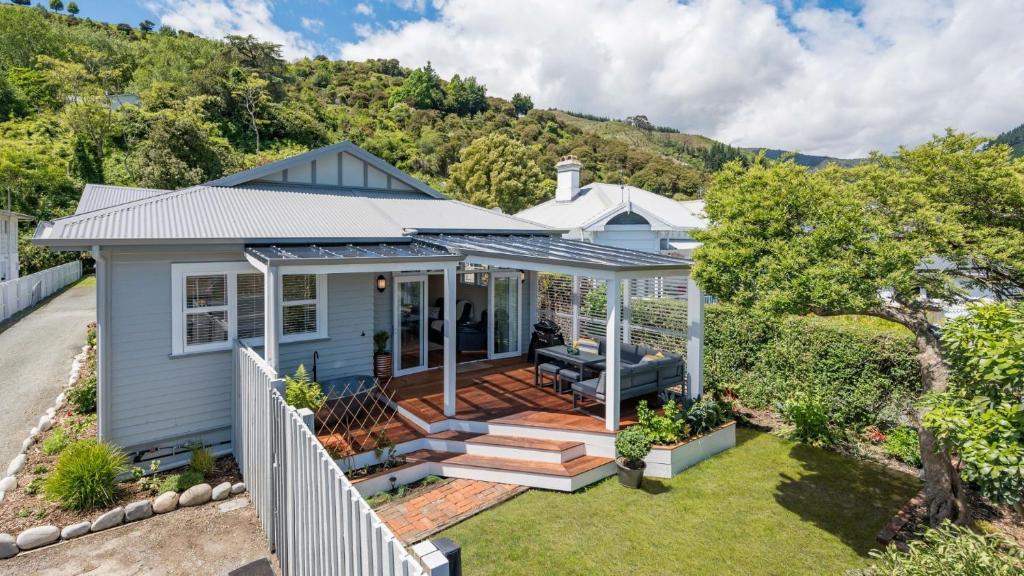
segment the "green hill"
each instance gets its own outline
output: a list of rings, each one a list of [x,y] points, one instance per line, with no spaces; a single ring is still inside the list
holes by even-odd
[[[994,139],[994,143],[1005,144],[1011,147],[1015,156],[1018,157],[1024,156],[1024,124],[1019,126],[1001,134]]]

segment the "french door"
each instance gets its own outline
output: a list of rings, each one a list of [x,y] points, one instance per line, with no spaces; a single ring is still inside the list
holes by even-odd
[[[427,367],[427,337],[428,331],[426,309],[427,311],[427,278],[424,274],[417,276],[396,276],[394,294],[394,332],[396,336],[394,345],[395,375],[401,375],[423,370]]]
[[[518,271],[502,271],[490,273],[488,323],[490,333],[488,340],[488,354],[490,358],[514,357],[521,354],[521,308],[522,294]]]

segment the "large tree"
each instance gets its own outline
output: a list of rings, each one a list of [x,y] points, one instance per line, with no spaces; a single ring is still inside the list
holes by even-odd
[[[905,326],[916,336],[922,391],[941,392],[949,386],[949,371],[937,332],[925,316],[934,300],[956,301],[964,298],[967,287],[983,287],[1002,297],[1020,294],[1024,284],[1024,162],[1013,160],[1007,146],[982,147],[982,139],[950,132],[914,149],[902,149],[893,157],[875,155],[863,165],[849,170],[831,166],[815,172],[789,161],[767,165],[759,163],[746,168],[734,161],[715,177],[705,199],[710,228],[698,236],[705,243],[696,255],[695,275],[707,292],[742,305],[776,313],[857,314],[879,317]],[[918,425],[930,519],[934,523],[946,518],[964,522],[970,516],[957,470],[930,430],[920,428],[921,410],[912,415]]]
[[[554,187],[550,179],[545,179],[535,160],[534,155],[526,146],[500,133],[495,133],[475,140],[460,152],[460,161],[449,168],[450,190],[455,198],[483,207],[498,208],[507,213],[514,213],[536,204],[550,196]]]

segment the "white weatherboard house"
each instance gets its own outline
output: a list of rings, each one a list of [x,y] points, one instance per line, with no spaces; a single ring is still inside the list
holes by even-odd
[[[374,373],[374,333],[389,333],[394,372],[383,379],[393,417],[386,431],[399,452],[419,454],[419,473],[496,480],[572,491],[614,472],[614,431],[630,422],[644,350],[628,342],[605,347],[601,388],[573,409],[573,393],[534,386],[534,364],[525,359],[533,325],[538,319],[538,281],[545,274],[581,275],[606,285],[608,301],[617,302],[622,284],[631,279],[689,275],[690,263],[679,258],[564,239],[564,231],[455,201],[347,141],[189,188],[172,191],[89,185],[75,215],[39,224],[33,242],[59,250],[90,251],[96,260],[98,340],[98,435],[139,458],[162,456],[198,441],[226,454],[249,412],[239,412],[239,398],[252,373],[240,369],[239,356],[255,358],[274,379],[304,364],[324,387]],[[686,382],[686,394],[696,398],[702,392],[702,297],[691,280],[688,347],[670,376]],[[623,341],[621,313],[614,305],[606,315],[606,341]],[[344,463],[349,468],[375,460],[368,449]],[[348,441],[321,434],[319,419],[314,424],[320,443]],[[382,430],[362,430],[364,438]],[[659,373],[647,385],[662,383]]]
[[[556,165],[557,185],[555,198],[520,212],[516,216],[520,218],[554,228],[567,230],[563,237],[597,244],[648,252],[671,254],[689,258],[699,243],[691,238],[691,231],[707,228],[707,223],[702,200],[680,202],[633,186],[596,182],[580,187],[581,164],[575,157],[567,156]]]
[[[0,282],[17,279],[19,275],[18,236],[18,222],[31,220],[30,216],[6,210],[0,210]]]

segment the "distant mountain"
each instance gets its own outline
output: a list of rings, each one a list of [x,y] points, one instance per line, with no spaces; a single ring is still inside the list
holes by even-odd
[[[794,160],[796,164],[813,168],[823,167],[826,163],[835,163],[845,167],[852,167],[866,160],[862,158],[847,159],[824,156],[810,155],[777,149],[755,148],[744,148],[744,150],[755,154],[764,152],[766,158],[770,160],[777,160],[786,155],[794,154]]]
[[[1023,124],[999,135],[993,142],[1009,145],[1013,150],[1014,156],[1019,157],[1024,156],[1024,124]]]

